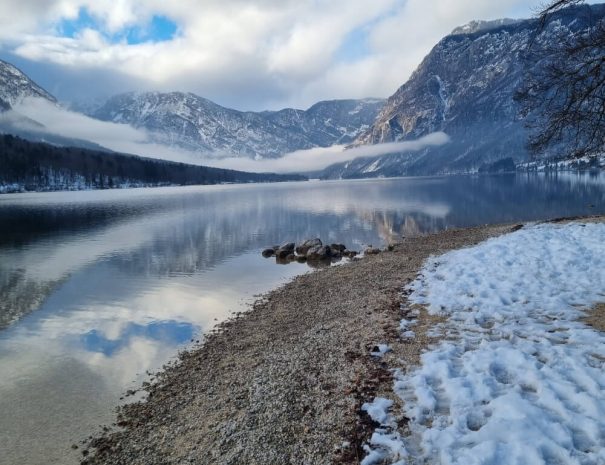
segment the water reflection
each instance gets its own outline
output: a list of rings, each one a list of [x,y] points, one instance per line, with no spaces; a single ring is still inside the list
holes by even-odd
[[[260,257],[261,248],[286,241],[298,241],[310,237],[321,237],[324,242],[339,242],[358,250],[367,244],[382,245],[400,238],[451,227],[518,221],[605,212],[604,176],[561,174],[554,176],[534,175],[430,178],[240,186],[218,186],[0,196],[0,422],[3,443],[10,444],[0,457],[0,463],[71,463],[77,455],[68,448],[83,433],[112,420],[112,407],[126,388],[136,386],[145,372],[161,366],[190,340],[241,308],[242,302],[309,268],[302,264],[280,267]]]

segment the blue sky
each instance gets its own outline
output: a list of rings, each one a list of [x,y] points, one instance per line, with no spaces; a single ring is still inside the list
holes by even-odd
[[[166,16],[158,15],[154,15],[145,23],[128,25],[116,32],[109,33],[104,30],[102,21],[90,14],[87,8],[80,8],[76,18],[64,18],[59,21],[56,28],[58,36],[70,38],[77,38],[85,29],[92,29],[101,32],[107,41],[111,43],[116,43],[125,42],[130,45],[139,44],[150,41],[153,42],[159,42],[172,40],[176,35],[178,28],[177,24]]]
[[[133,90],[190,91],[231,107],[254,110],[279,108],[289,106],[304,108],[319,100],[335,98],[387,97],[403,84],[423,58],[438,41],[456,27],[476,19],[495,19],[503,17],[530,17],[542,2],[538,0],[362,0],[151,0],[4,0],[0,4],[0,57],[17,65],[62,101],[76,101],[100,99],[116,93]]]

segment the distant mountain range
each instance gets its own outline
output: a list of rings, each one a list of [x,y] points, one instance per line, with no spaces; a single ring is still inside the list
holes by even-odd
[[[209,153],[256,158],[276,158],[292,151],[343,144],[349,144],[372,125],[384,103],[381,99],[342,100],[322,101],[305,110],[289,108],[277,111],[245,112],[223,107],[209,100],[191,93],[173,92],[167,93],[153,92],[139,93],[132,92],[114,96],[99,106],[78,106],[74,108],[85,108],[87,115],[100,120],[131,125],[136,128],[147,130],[151,142],[199,153]],[[7,111],[28,97],[39,97],[56,104],[56,99],[12,65],[0,60],[0,111]],[[39,134],[43,127],[33,120],[12,117],[0,121],[0,132],[15,134],[30,140],[45,141],[62,145],[70,141],[56,139],[49,141]],[[72,145],[100,149],[82,141],[71,140]]]
[[[243,112],[223,107],[211,101],[193,94],[177,92],[167,93],[149,92],[145,93],[127,93],[113,97],[90,115],[101,120],[127,124],[147,130],[154,142],[198,152],[215,152],[238,156],[275,158],[296,150],[350,143],[371,126],[385,101],[378,99],[324,101],[314,105],[307,110],[285,109],[279,111]]]
[[[127,187],[146,187],[162,185],[184,185],[230,183],[298,181],[307,179],[299,175],[279,175],[268,173],[251,173],[192,165],[111,152],[93,143],[49,134],[39,122],[21,115],[15,108],[27,98],[41,98],[56,106],[56,99],[12,65],[0,60],[0,168],[0,193],[30,191],[101,189]]]
[[[324,178],[349,178],[410,175],[426,175],[514,169],[515,164],[528,163],[528,154],[525,145],[527,135],[513,97],[523,77],[523,54],[530,40],[547,43],[562,33],[577,34],[597,19],[605,17],[605,5],[583,5],[564,9],[553,16],[536,37],[537,20],[519,20],[475,21],[457,28],[437,44],[407,81],[389,99],[336,100],[320,102],[305,110],[287,108],[279,111],[247,112],[226,108],[194,94],[178,92],[165,93],[153,92],[120,94],[86,111],[89,115],[100,120],[126,124],[147,131],[152,142],[195,152],[255,158],[278,158],[292,151],[342,144],[356,146],[417,139],[436,131],[443,131],[451,137],[451,143],[411,153],[403,153],[360,159],[334,165],[314,175]],[[0,113],[5,113],[27,97],[39,97],[57,105],[55,98],[10,64],[0,61]],[[73,145],[100,150],[95,144],[47,135],[36,121],[23,119],[9,111],[11,118],[0,118],[0,132],[15,134],[31,140],[40,140],[57,145]]]

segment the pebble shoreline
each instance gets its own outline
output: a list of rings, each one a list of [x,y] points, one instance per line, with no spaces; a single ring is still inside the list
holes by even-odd
[[[151,385],[146,386],[147,400],[120,407],[115,427],[103,432],[84,447],[82,464],[332,464],[359,463],[365,454],[363,447],[375,427],[360,406],[379,395],[393,398],[391,373],[387,370],[389,358],[395,357],[411,367],[417,364],[421,353],[432,340],[426,333],[439,319],[418,308],[413,308],[402,293],[403,286],[414,278],[427,257],[471,245],[515,229],[513,225],[497,225],[449,231],[406,239],[391,250],[340,266],[328,268],[301,276],[262,297],[250,311],[224,323],[198,347],[181,354],[179,360],[162,371]],[[410,311],[420,312],[414,339],[401,338],[398,329],[400,320]],[[380,358],[372,354],[378,344],[388,343],[392,350]],[[397,418],[401,428],[405,433],[406,418]]]

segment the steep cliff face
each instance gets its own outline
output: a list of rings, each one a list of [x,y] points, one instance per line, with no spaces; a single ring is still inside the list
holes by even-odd
[[[459,28],[438,43],[409,79],[386,103],[372,127],[357,140],[356,144],[374,144],[418,138],[435,131],[444,131],[452,138],[451,144],[411,154],[398,154],[331,167],[324,173],[325,177],[391,176],[413,174],[431,174],[474,171],[506,158],[519,162],[526,160],[528,155],[525,148],[526,132],[513,97],[523,77],[522,55],[530,40],[534,39],[537,24],[535,20],[501,20],[488,22],[474,22]],[[578,34],[592,19],[605,16],[605,7],[600,6],[566,9],[552,19],[544,30],[535,40],[542,41],[554,40],[562,30],[570,34]]]
[[[372,124],[383,104],[383,100],[342,100],[321,102],[306,110],[286,109],[279,111],[243,112],[223,107],[211,101],[190,93],[163,93],[151,92],[147,93],[131,93],[114,96],[92,115],[103,120],[129,124],[137,128],[145,128],[156,142],[195,151],[213,152],[252,157],[277,157],[292,151],[332,145],[336,143],[349,143]]]

